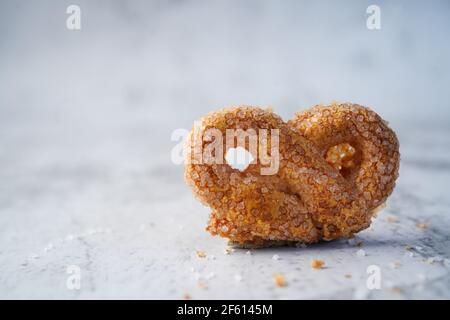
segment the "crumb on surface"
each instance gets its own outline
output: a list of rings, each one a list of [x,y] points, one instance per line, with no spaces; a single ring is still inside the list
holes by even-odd
[[[393,269],[396,269],[400,267],[401,265],[402,264],[396,261],[389,263],[389,267]]]
[[[199,258],[204,258],[206,257],[206,253],[205,252],[201,250],[197,250],[196,253]]]
[[[323,268],[323,267],[325,264],[326,263],[322,260],[317,259],[313,259],[311,262],[311,267],[314,269],[319,269]]]
[[[390,223],[398,223],[399,221],[399,219],[397,217],[393,216],[388,216],[386,219],[387,222]]]
[[[402,289],[398,287],[392,287],[387,289],[389,290],[387,291],[398,294],[402,293]]]
[[[345,274],[345,278],[349,279],[353,277],[352,276],[351,274]]]
[[[207,282],[201,281],[198,282],[198,287],[201,289],[206,289],[204,290],[208,289],[208,287],[206,283]]]
[[[428,227],[426,223],[417,223],[416,226],[417,228],[423,230],[427,229],[427,227]]]
[[[184,300],[191,300],[192,298],[190,294],[186,293],[183,297]]]
[[[224,254],[226,255],[230,255],[229,254],[235,251],[235,249],[230,247],[228,247],[224,250]]]
[[[279,273],[275,273],[274,276],[274,281],[276,286],[279,287],[285,287],[287,284],[285,279],[283,275]]]

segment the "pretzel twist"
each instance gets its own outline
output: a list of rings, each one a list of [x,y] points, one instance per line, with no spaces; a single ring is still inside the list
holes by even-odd
[[[224,159],[215,163],[196,163],[191,160],[194,153],[194,129],[187,140],[188,159],[185,169],[185,179],[199,199],[213,209],[207,229],[211,234],[225,237],[241,245],[263,246],[291,241],[308,243],[350,236],[368,227],[376,211],[386,200],[393,190],[398,174],[400,158],[397,136],[376,113],[367,108],[354,104],[334,104],[327,106],[317,106],[297,114],[287,123],[270,111],[254,107],[242,106],[223,109],[209,114],[201,119],[200,137],[209,129],[213,128],[225,135],[227,129],[268,129],[279,129],[279,169],[274,175],[261,175],[262,164],[257,161],[251,164],[243,171],[231,168]],[[209,142],[202,139],[202,147],[206,147]],[[269,133],[268,142],[274,138]],[[228,148],[223,141],[223,149]]]

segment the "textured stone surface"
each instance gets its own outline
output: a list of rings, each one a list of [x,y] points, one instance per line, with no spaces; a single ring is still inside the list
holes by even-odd
[[[174,1],[164,5],[149,1],[113,2],[109,6],[92,1],[79,1],[84,19],[80,33],[65,30],[65,2],[43,1],[0,2],[0,84],[0,298],[182,298],[187,294],[195,298],[450,298],[450,246],[450,202],[448,195],[450,177],[449,68],[450,43],[446,39],[450,24],[447,1],[437,1],[433,7],[410,1],[382,2],[382,30],[373,32],[365,29],[366,5],[358,0],[341,7],[336,1],[286,2],[261,1],[245,4],[230,1],[207,5]],[[334,100],[349,100],[373,107],[398,133],[402,160],[397,188],[371,227],[358,235],[356,242],[337,241],[300,248],[278,248],[224,253],[227,241],[204,232],[209,211],[193,198],[183,179],[183,168],[170,162],[171,132],[177,128],[190,128],[193,121],[212,109],[238,103],[269,105],[286,120],[305,107]],[[366,285],[368,265],[380,266],[383,289],[368,291]],[[72,264],[81,268],[81,290],[67,290],[67,269]],[[324,260],[323,269],[311,269],[311,259]],[[278,288],[273,274],[281,274],[287,285]],[[197,250],[205,251],[206,258],[197,257]]]
[[[182,179],[182,169],[163,160],[148,162],[152,152],[143,155],[138,162],[134,157],[122,157],[121,161],[113,160],[115,154],[132,153],[128,148],[108,149],[111,154],[97,154],[82,147],[80,151],[90,155],[87,160],[77,160],[66,156],[64,146],[52,147],[36,144],[26,146],[30,153],[21,154],[25,159],[34,158],[33,162],[19,163],[11,158],[2,165],[0,276],[0,293],[2,298],[182,298],[186,293],[195,298],[365,298],[446,298],[450,297],[450,270],[446,259],[450,258],[449,234],[450,220],[447,193],[450,165],[442,157],[442,152],[449,144],[448,137],[437,131],[436,136],[429,131],[423,140],[402,144],[403,159],[398,186],[388,204],[369,229],[360,233],[354,241],[339,241],[312,245],[305,248],[275,248],[259,250],[238,250],[225,254],[226,240],[212,237],[204,230],[209,210],[196,201]],[[374,264],[380,267],[382,274],[382,290],[366,290],[367,267]],[[77,264],[81,269],[81,290],[73,291],[66,289],[66,267]],[[286,287],[278,288],[273,283],[273,273],[282,273],[287,283]],[[310,266],[312,258],[325,261],[325,269],[313,270]],[[424,153],[421,145],[427,140],[437,151]],[[207,258],[198,258],[196,250],[204,251]],[[400,136],[408,136],[412,131],[400,131]],[[426,223],[427,229],[416,227],[417,223]],[[199,288],[198,281],[207,285],[207,289]],[[366,255],[357,254],[361,248]]]

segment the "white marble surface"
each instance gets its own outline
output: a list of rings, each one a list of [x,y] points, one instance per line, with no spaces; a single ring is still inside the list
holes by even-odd
[[[450,298],[450,199],[450,124],[448,108],[450,75],[449,44],[439,38],[449,32],[449,4],[441,0],[432,8],[416,2],[382,2],[383,27],[377,35],[365,29],[365,4],[355,1],[344,8],[332,2],[287,2],[282,6],[269,1],[204,4],[197,2],[135,2],[128,4],[79,1],[83,14],[83,28],[78,34],[65,30],[65,3],[19,1],[14,5],[1,2],[0,83],[0,298],[90,299],[95,298],[181,299],[187,294],[195,299],[407,298]],[[361,248],[344,240],[298,248],[276,248],[260,250],[237,250],[225,255],[226,240],[212,237],[204,231],[209,210],[196,201],[182,179],[183,168],[170,162],[170,134],[175,128],[188,127],[206,111],[232,103],[270,105],[286,119],[303,106],[334,99],[351,100],[372,106],[390,121],[400,138],[402,159],[398,186],[382,212],[369,229],[357,235]],[[380,290],[367,290],[367,266],[379,265],[383,282]],[[72,264],[81,267],[81,290],[68,290],[66,268]],[[287,287],[277,289],[272,278],[275,272],[286,277]],[[310,269],[310,259],[323,259],[327,265],[323,270]],[[198,258],[195,250],[203,250],[208,257]],[[424,231],[416,226],[418,222],[428,225]],[[362,248],[366,256],[356,254]]]

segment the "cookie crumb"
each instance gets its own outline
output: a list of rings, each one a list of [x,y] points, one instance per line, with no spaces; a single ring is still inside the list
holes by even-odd
[[[286,281],[283,275],[279,273],[275,273],[274,276],[274,281],[276,286],[279,287],[285,287],[286,285]]]
[[[201,250],[197,250],[196,253],[199,258],[204,258],[206,257],[206,253],[205,252]]]
[[[188,294],[186,293],[183,297],[184,300],[190,300],[193,298]]]
[[[353,277],[352,276],[351,274],[345,274],[345,278],[349,279]]]
[[[326,263],[322,260],[314,259],[311,262],[311,267],[314,269],[319,269],[323,268],[323,267],[325,264]]]
[[[387,290],[393,293],[399,294],[402,293],[402,289],[398,287],[392,287]]]
[[[390,223],[398,223],[399,221],[400,220],[396,217],[392,216],[388,216],[386,219],[387,222]]]
[[[234,252],[236,250],[233,248],[229,247],[225,249],[224,252],[225,255],[228,255]]]
[[[427,229],[428,225],[427,227],[427,224],[423,223],[417,223],[416,226],[417,228],[423,230]]]
[[[198,287],[201,289],[206,289],[204,290],[208,289],[208,287],[206,283],[207,282],[199,281],[198,283]]]

